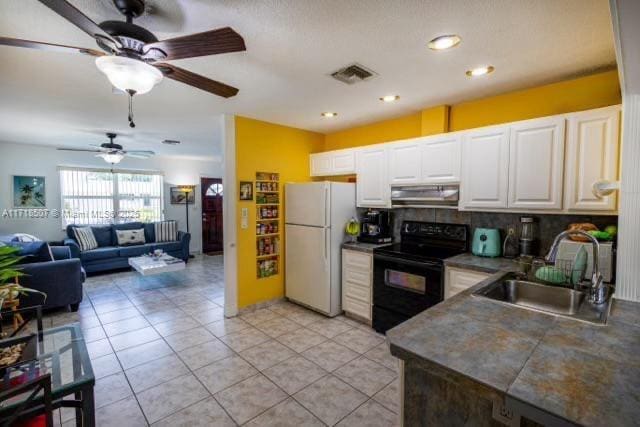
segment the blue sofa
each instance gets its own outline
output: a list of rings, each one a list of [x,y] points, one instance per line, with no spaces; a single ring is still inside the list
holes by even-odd
[[[182,259],[187,262],[189,258],[190,233],[178,231],[177,241],[156,243],[154,223],[131,222],[122,224],[100,225],[90,225],[98,245],[96,249],[81,252],[72,229],[81,225],[69,225],[66,230],[67,236],[63,243],[70,248],[72,256],[79,258],[87,273],[99,272],[125,268],[129,267],[128,258],[142,255],[160,249],[172,256]],[[117,246],[116,230],[127,230],[144,228],[145,238],[146,243],[141,245]]]
[[[17,267],[25,274],[20,279],[20,285],[46,293],[47,297],[45,301],[42,295],[31,293],[20,296],[20,307],[27,307],[35,305],[42,305],[45,309],[69,306],[76,312],[83,297],[83,285],[86,275],[78,258],[72,258],[70,249],[65,246],[52,246],[50,250],[55,260],[51,260],[47,243],[41,242],[44,252],[36,253],[30,252],[29,246],[34,246],[31,244],[17,242],[10,237],[0,237],[0,242],[9,245],[22,247],[21,255],[25,257]]]

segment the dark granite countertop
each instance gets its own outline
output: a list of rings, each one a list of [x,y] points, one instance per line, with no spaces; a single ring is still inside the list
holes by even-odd
[[[379,247],[386,246],[392,243],[375,244],[371,243],[355,242],[353,243],[349,242],[345,242],[342,244],[342,248],[345,249],[363,252],[369,253],[373,253],[373,250]]]
[[[500,304],[471,295],[473,291],[505,273],[497,273],[481,283],[420,314],[386,333],[393,354],[402,359],[416,363],[428,370],[473,381],[492,393],[504,395],[506,399],[537,414],[547,415],[581,425],[635,425],[640,419],[640,304],[615,299],[607,325],[599,326]]]
[[[517,260],[500,257],[492,258],[475,256],[471,253],[465,253],[444,260],[445,265],[448,266],[461,268],[488,273],[495,273],[499,271],[514,271],[521,270]]]

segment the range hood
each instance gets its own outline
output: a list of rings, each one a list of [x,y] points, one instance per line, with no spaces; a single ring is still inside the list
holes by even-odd
[[[447,207],[454,208],[458,206],[459,196],[459,184],[447,184],[445,185],[391,185],[391,198],[392,208],[417,208],[440,207]]]

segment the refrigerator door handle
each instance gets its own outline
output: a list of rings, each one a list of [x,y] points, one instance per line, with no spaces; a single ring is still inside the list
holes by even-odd
[[[325,195],[324,200],[325,198],[324,221],[324,225],[326,226],[330,224],[328,224],[329,214],[329,205],[330,201],[329,196],[329,188],[325,186]]]
[[[324,258],[325,264],[328,264],[328,246],[327,241],[329,236],[328,233],[329,230],[326,227],[324,230],[324,249],[323,254],[324,252]]]

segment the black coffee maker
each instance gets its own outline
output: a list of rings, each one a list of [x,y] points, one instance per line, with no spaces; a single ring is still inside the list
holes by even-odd
[[[385,211],[369,209],[361,220],[361,229],[357,240],[366,243],[390,243],[392,240],[392,213],[388,211]]]

